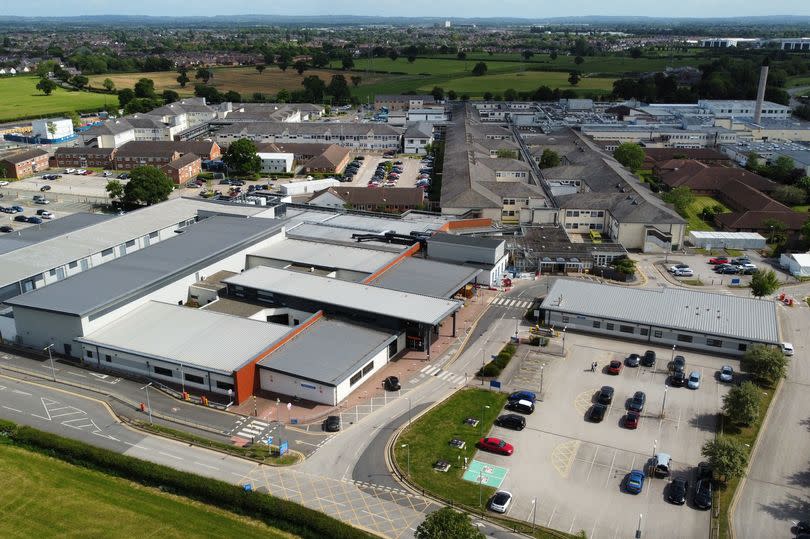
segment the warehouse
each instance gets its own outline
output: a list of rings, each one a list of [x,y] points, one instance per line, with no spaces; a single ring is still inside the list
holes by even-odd
[[[758,343],[774,345],[780,342],[775,303],[771,301],[670,287],[651,289],[631,288],[558,278],[541,305],[541,318],[548,326],[642,341],[662,345],[666,345],[730,355],[743,355],[751,345]]]

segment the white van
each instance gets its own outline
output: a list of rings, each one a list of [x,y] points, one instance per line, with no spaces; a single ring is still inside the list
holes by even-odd
[[[781,348],[783,352],[784,355],[790,356],[794,355],[794,349],[792,344],[788,342],[785,342],[781,343]]]

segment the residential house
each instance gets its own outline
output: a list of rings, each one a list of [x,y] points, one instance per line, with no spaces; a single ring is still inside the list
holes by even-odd
[[[422,209],[425,203],[423,190],[419,188],[387,188],[371,189],[364,187],[351,187],[335,186],[315,192],[307,203],[311,205],[335,208],[344,208],[380,212],[390,212],[401,213],[409,210]]]
[[[171,161],[162,168],[176,185],[182,185],[196,177],[201,171],[201,161],[200,157],[192,153],[187,153]]]
[[[434,138],[432,125],[425,121],[410,124],[405,131],[404,136],[404,153],[409,154],[418,154],[423,155],[427,153],[426,147],[434,142]]]
[[[74,168],[96,167],[104,169],[110,169],[114,168],[114,156],[117,148],[79,147],[58,147],[51,158],[50,163],[52,167],[63,168],[69,167]]]
[[[257,143],[258,152],[273,153],[293,153],[295,163],[302,167],[302,171],[306,173],[315,173],[338,174],[342,172],[351,160],[351,153],[349,149],[335,144],[313,143]]]
[[[0,170],[2,170],[4,177],[18,179],[24,178],[45,170],[49,168],[49,153],[43,149],[36,148],[14,153],[6,156],[0,160]]]

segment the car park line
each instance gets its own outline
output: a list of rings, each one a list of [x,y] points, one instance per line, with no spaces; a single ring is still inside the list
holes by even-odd
[[[613,472],[616,456],[616,451],[614,451],[612,460],[608,472],[605,484],[606,489],[609,483],[612,478],[611,475]],[[591,537],[593,537],[593,533],[592,532]]]
[[[589,469],[588,473],[586,477],[586,481],[589,480],[594,465],[599,451],[599,446],[597,446],[592,460]],[[614,452],[614,459],[615,457],[615,450]]]

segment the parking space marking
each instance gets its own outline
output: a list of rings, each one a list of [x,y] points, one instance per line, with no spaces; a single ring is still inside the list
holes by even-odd
[[[562,478],[568,478],[573,462],[581,444],[580,440],[569,440],[556,446],[552,451],[551,458],[552,464]]]
[[[586,481],[589,479],[595,463],[597,458],[600,447],[601,446],[597,446],[592,460],[586,477]]]
[[[614,449],[613,455],[604,486],[607,488],[610,481],[612,477],[611,476],[612,473],[614,468],[617,451],[617,450]]]

